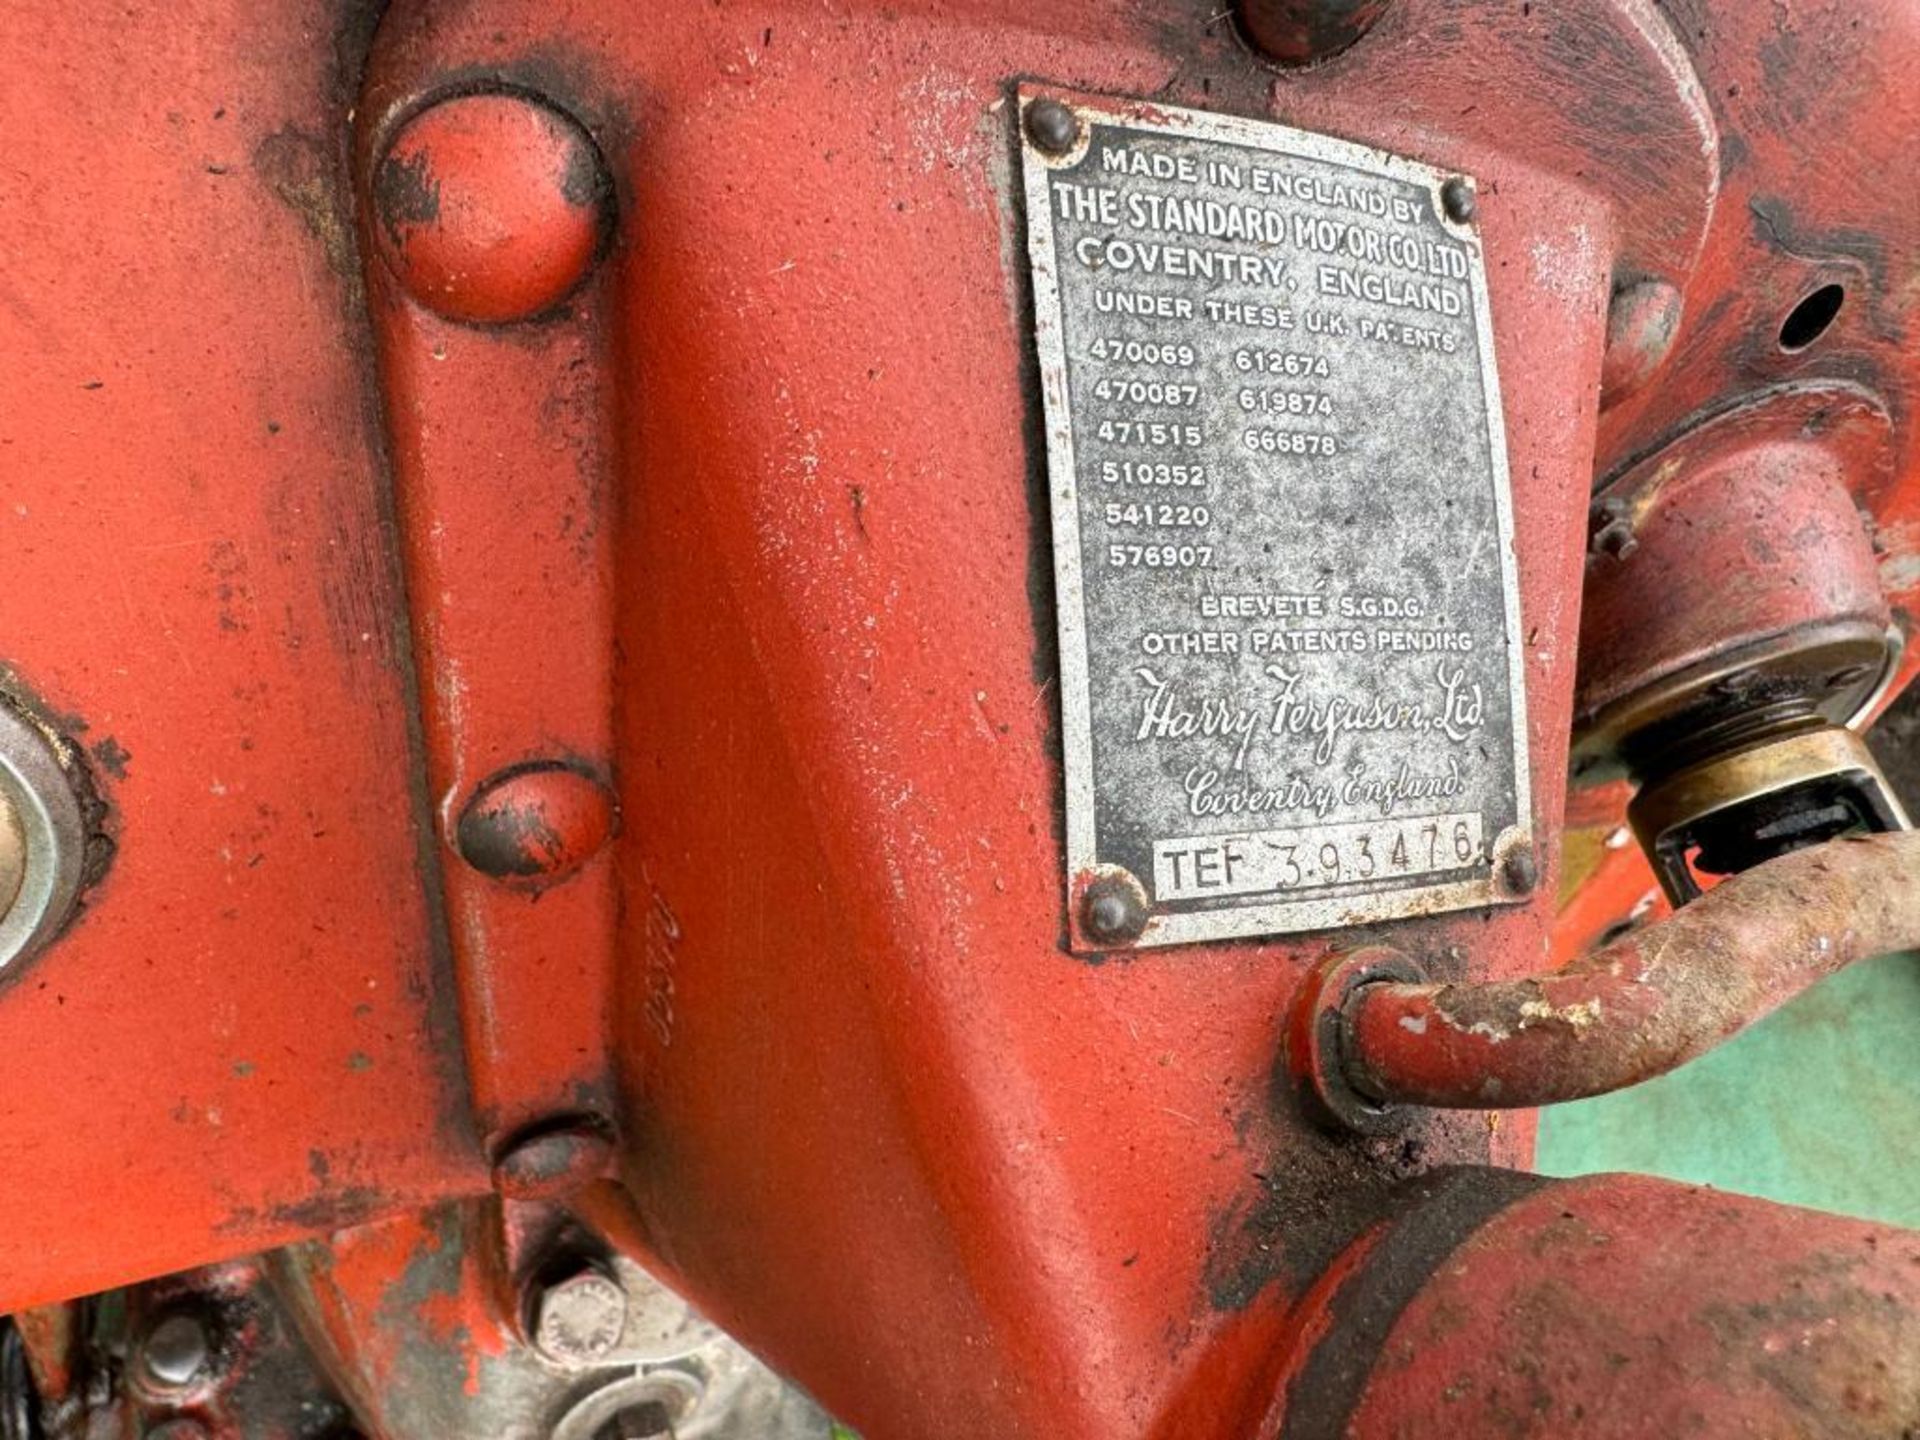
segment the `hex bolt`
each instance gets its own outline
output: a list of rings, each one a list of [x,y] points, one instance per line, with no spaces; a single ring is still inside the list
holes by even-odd
[[[190,1313],[175,1313],[162,1318],[146,1333],[140,1348],[140,1361],[146,1378],[157,1386],[170,1389],[186,1388],[207,1373],[211,1356],[211,1343],[206,1326],[198,1316]]]
[[[625,1330],[629,1302],[624,1288],[603,1270],[585,1264],[568,1275],[537,1290],[532,1303],[532,1343],[539,1354],[552,1363],[567,1368],[586,1368],[607,1360],[618,1347]]]
[[[1055,99],[1039,97],[1027,106],[1025,121],[1028,136],[1036,148],[1047,154],[1062,155],[1072,150],[1079,138],[1080,122],[1070,107]]]
[[[1625,496],[1612,495],[1601,498],[1590,507],[1589,518],[1590,532],[1590,551],[1595,554],[1607,554],[1623,559],[1639,547],[1634,529],[1632,504]]]
[[[1501,878],[1508,892],[1515,895],[1527,895],[1532,893],[1538,883],[1538,868],[1532,846],[1521,845],[1511,850],[1504,859],[1501,866]]]
[[[1472,223],[1478,215],[1477,195],[1473,186],[1466,178],[1456,176],[1445,181],[1441,188],[1441,198],[1447,217],[1456,223],[1464,225]]]
[[[1144,895],[1137,880],[1123,873],[1102,875],[1087,887],[1082,900],[1082,924],[1089,936],[1101,943],[1129,943],[1138,938],[1145,928],[1149,915]]]

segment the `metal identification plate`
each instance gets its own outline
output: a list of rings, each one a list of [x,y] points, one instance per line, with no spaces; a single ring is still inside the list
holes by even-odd
[[[1076,947],[1173,943],[1340,926],[1520,899],[1532,863],[1523,674],[1507,462],[1480,241],[1442,202],[1447,175],[1385,153],[1268,123],[1024,88],[1020,97],[1027,217],[1046,419],[1058,601],[1069,852]]]

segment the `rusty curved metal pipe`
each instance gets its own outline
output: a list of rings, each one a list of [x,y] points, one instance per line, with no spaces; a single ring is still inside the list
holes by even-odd
[[[1773,860],[1727,881],[1670,918],[1617,940],[1556,973],[1513,980],[1467,983],[1374,983],[1353,989],[1344,1005],[1343,1063],[1347,1082],[1372,1101],[1458,1108],[1525,1108],[1599,1095],[1657,1077],[1712,1049],[1824,977],[1856,961],[1920,946],[1920,831],[1839,840]]]

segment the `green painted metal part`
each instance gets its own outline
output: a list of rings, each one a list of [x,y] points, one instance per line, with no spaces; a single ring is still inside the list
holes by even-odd
[[[1893,955],[1860,965],[1827,980],[1726,1045],[1668,1076],[1613,1095],[1552,1108],[1542,1113],[1537,1168],[1556,1177],[1613,1171],[1636,1171],[1910,1227],[1920,1222],[1920,1057],[1920,955]]]

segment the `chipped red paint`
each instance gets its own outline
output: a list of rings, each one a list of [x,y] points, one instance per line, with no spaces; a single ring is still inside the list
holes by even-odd
[[[455,829],[455,844],[466,864],[494,879],[543,887],[569,876],[594,857],[612,835],[616,819],[613,798],[603,780],[562,763],[546,762],[520,767],[486,781],[460,813]]]
[[[605,232],[606,181],[592,143],[573,121],[522,95],[478,94],[433,101],[401,125],[375,167],[371,184],[372,232],[377,249],[408,293],[445,317],[478,322],[519,320],[552,309],[585,277]]]
[[[1267,1435],[1277,1440],[1421,1440],[1430,1436],[1511,1436],[1518,1440],[1643,1440],[1656,1436],[1810,1435],[1860,1440],[1900,1434],[1920,1406],[1920,1235],[1643,1177],[1601,1176],[1478,1201],[1469,1174],[1373,1237],[1366,1251],[1302,1307],[1325,1338],[1293,1352]]]
[[[468,1202],[357,1229],[322,1244],[291,1247],[274,1258],[273,1275],[279,1294],[370,1435],[401,1437],[512,1434],[537,1415],[543,1364],[521,1341],[515,1280],[508,1258],[510,1238],[499,1208]]]
[[[435,255],[475,253],[470,279],[488,314],[515,322],[472,326],[443,313],[440,290],[415,287],[375,259],[366,271],[419,677],[429,797],[446,852],[473,851],[441,871],[473,1106],[488,1145],[556,1113],[610,1111],[605,1043],[615,915],[612,867],[603,842],[613,827],[613,801],[596,777],[613,769],[614,569],[612,439],[617,413],[607,361],[605,267],[584,274],[608,199],[593,148],[574,124],[517,95],[420,107],[448,86],[449,76],[402,98],[375,74],[355,107],[354,162],[363,197],[362,239],[377,249],[383,224],[383,173],[417,141],[441,184],[443,225],[472,224],[478,233],[444,237]],[[499,821],[539,811],[554,840],[516,857]],[[538,243],[488,246],[493,222],[531,212]],[[447,188],[457,180],[469,208],[445,211]],[[539,885],[526,883],[531,864],[551,862]],[[433,158],[450,132],[453,156]]]
[[[1887,419],[1869,447],[1876,574],[1902,624],[1920,586],[1920,487],[1913,483],[1912,196],[1879,183],[1920,149],[1920,105],[1897,63],[1920,43],[1920,16],[1896,0],[1825,10],[1607,0],[1525,7],[1396,0],[1361,40],[1321,66],[1279,74],[1254,61],[1211,2],[1154,7],[949,0],[839,8],[394,0],[375,45],[355,6],[198,0],[118,18],[111,44],[80,8],[34,1],[0,119],[31,141],[0,170],[8,487],[0,528],[9,669],[93,754],[121,857],[71,933],[0,989],[1,1309],[91,1290],[384,1216],[314,1256],[316,1334],[379,1329],[382,1296],[419,1300],[349,1388],[368,1413],[507,1386],[522,1358],[479,1207],[413,1214],[495,1183],[489,1160],[557,1115],[611,1127],[638,1245],[710,1312],[872,1437],[1240,1440],[1316,1320],[1302,1296],[1434,1166],[1524,1162],[1530,1122],[1430,1115],[1391,1140],[1329,1138],[1275,1081],[1283,1014],[1334,936],[1082,962],[1067,952],[1048,541],[1006,95],[1019,78],[1320,128],[1476,177],[1513,472],[1541,884],[1531,904],[1406,922],[1385,938],[1453,978],[1529,975],[1550,943],[1591,487],[1764,387],[1815,381],[1872,391]],[[608,780],[621,824],[548,888],[504,884],[460,860],[459,816],[490,778],[548,764]],[[533,111],[532,144],[421,145],[443,210],[380,209],[381,164],[438,99]],[[1684,299],[1664,360],[1623,322],[1635,379],[1599,405],[1611,294],[1653,278]],[[453,176],[532,218],[534,245],[501,252],[445,205]],[[1785,354],[1777,331],[1799,297],[1833,280],[1849,298],[1821,341]],[[588,145],[607,182],[589,205],[564,180]],[[1509,1208],[1499,1234],[1558,1234],[1551,1214]]]
[[[337,136],[352,84],[326,37],[354,33],[333,6],[297,3],[174,7],[119,15],[110,41],[76,8],[34,4],[10,12],[0,122],[32,147],[0,170],[0,354],[7,356],[0,414],[0,613],[7,683],[33,693],[90,755],[119,849],[113,869],[68,934],[0,987],[1,1310],[107,1288],[484,1185],[487,1166],[475,1138],[417,791],[413,685],[366,365],[365,315]]]

